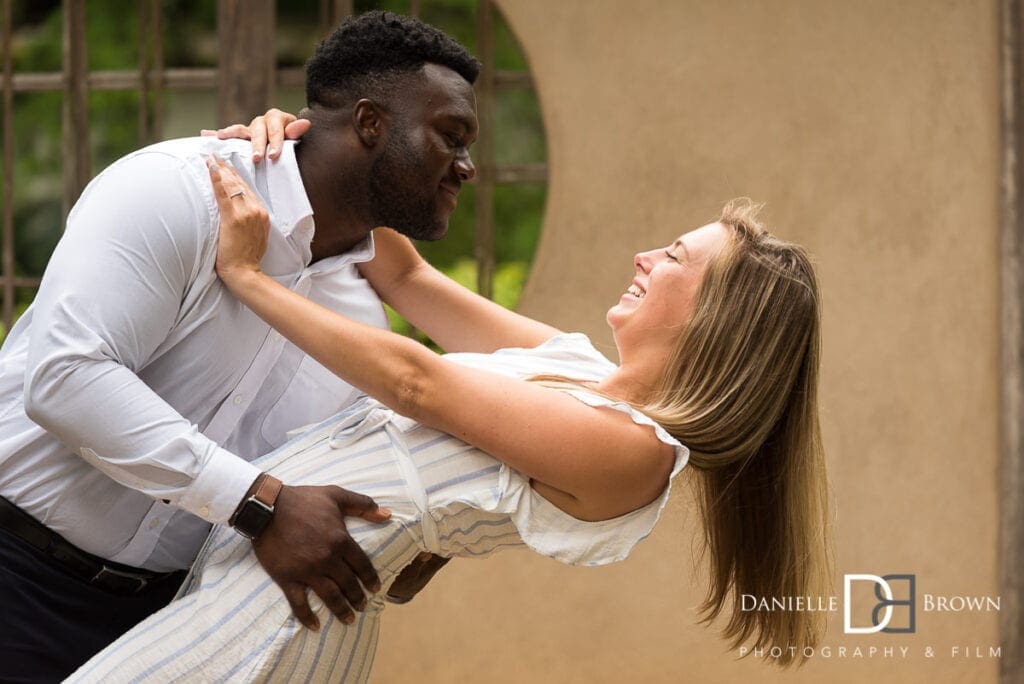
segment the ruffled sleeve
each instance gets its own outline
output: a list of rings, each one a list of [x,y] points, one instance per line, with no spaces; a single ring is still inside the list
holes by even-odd
[[[528,478],[506,465],[502,466],[499,478],[502,504],[510,514],[523,542],[536,552],[570,565],[598,566],[620,561],[627,557],[635,545],[650,534],[670,496],[671,482],[687,463],[689,450],[648,417],[626,404],[581,390],[569,390],[565,392],[589,406],[602,406],[625,412],[638,424],[652,427],[659,440],[674,447],[675,461],[667,486],[659,497],[644,507],[610,520],[591,522],[578,520],[555,506],[530,487]]]

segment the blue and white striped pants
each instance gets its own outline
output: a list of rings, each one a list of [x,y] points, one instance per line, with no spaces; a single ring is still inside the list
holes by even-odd
[[[377,642],[384,590],[374,597],[352,625],[337,620],[311,592],[310,602],[322,622],[320,632],[311,632],[294,619],[284,595],[259,564],[249,543],[227,527],[216,527],[198,557],[182,598],[143,622],[80,668],[68,681],[79,682],[265,681],[272,682],[363,682],[368,679]],[[432,518],[424,513],[425,493],[412,465],[401,433],[390,423],[390,412],[366,402],[356,406],[260,460],[261,467],[290,483],[337,484],[367,494],[394,512],[390,521],[379,525],[349,518],[349,531],[371,559],[385,588],[421,550],[438,551],[437,530]]]

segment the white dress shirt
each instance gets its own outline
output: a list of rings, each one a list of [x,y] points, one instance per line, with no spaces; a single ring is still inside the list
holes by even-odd
[[[196,138],[171,141],[145,148],[114,163],[89,184],[69,216],[66,231],[50,261],[34,303],[13,328],[0,351],[0,494],[86,551],[128,565],[159,571],[189,567],[211,524],[227,520],[260,470],[246,462],[284,443],[287,431],[327,418],[359,396],[355,390],[294,347],[237,301],[215,276],[214,268],[219,217],[203,155],[216,150],[256,191],[271,215],[270,245],[262,269],[293,290],[353,318],[382,327],[388,324],[379,299],[354,266],[374,257],[372,235],[347,253],[310,264],[314,217],[300,178],[293,144],[286,144],[280,160],[253,167],[249,142]]]

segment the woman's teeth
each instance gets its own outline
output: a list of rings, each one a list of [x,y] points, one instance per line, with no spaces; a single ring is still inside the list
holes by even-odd
[[[627,290],[628,293],[638,298],[643,298],[645,293],[644,291],[639,288],[636,284],[631,284]]]

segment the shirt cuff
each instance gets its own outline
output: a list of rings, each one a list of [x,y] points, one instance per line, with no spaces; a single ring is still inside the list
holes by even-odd
[[[242,501],[249,488],[262,471],[258,467],[219,447],[215,447],[208,462],[178,502],[178,506],[214,524],[226,523]]]

